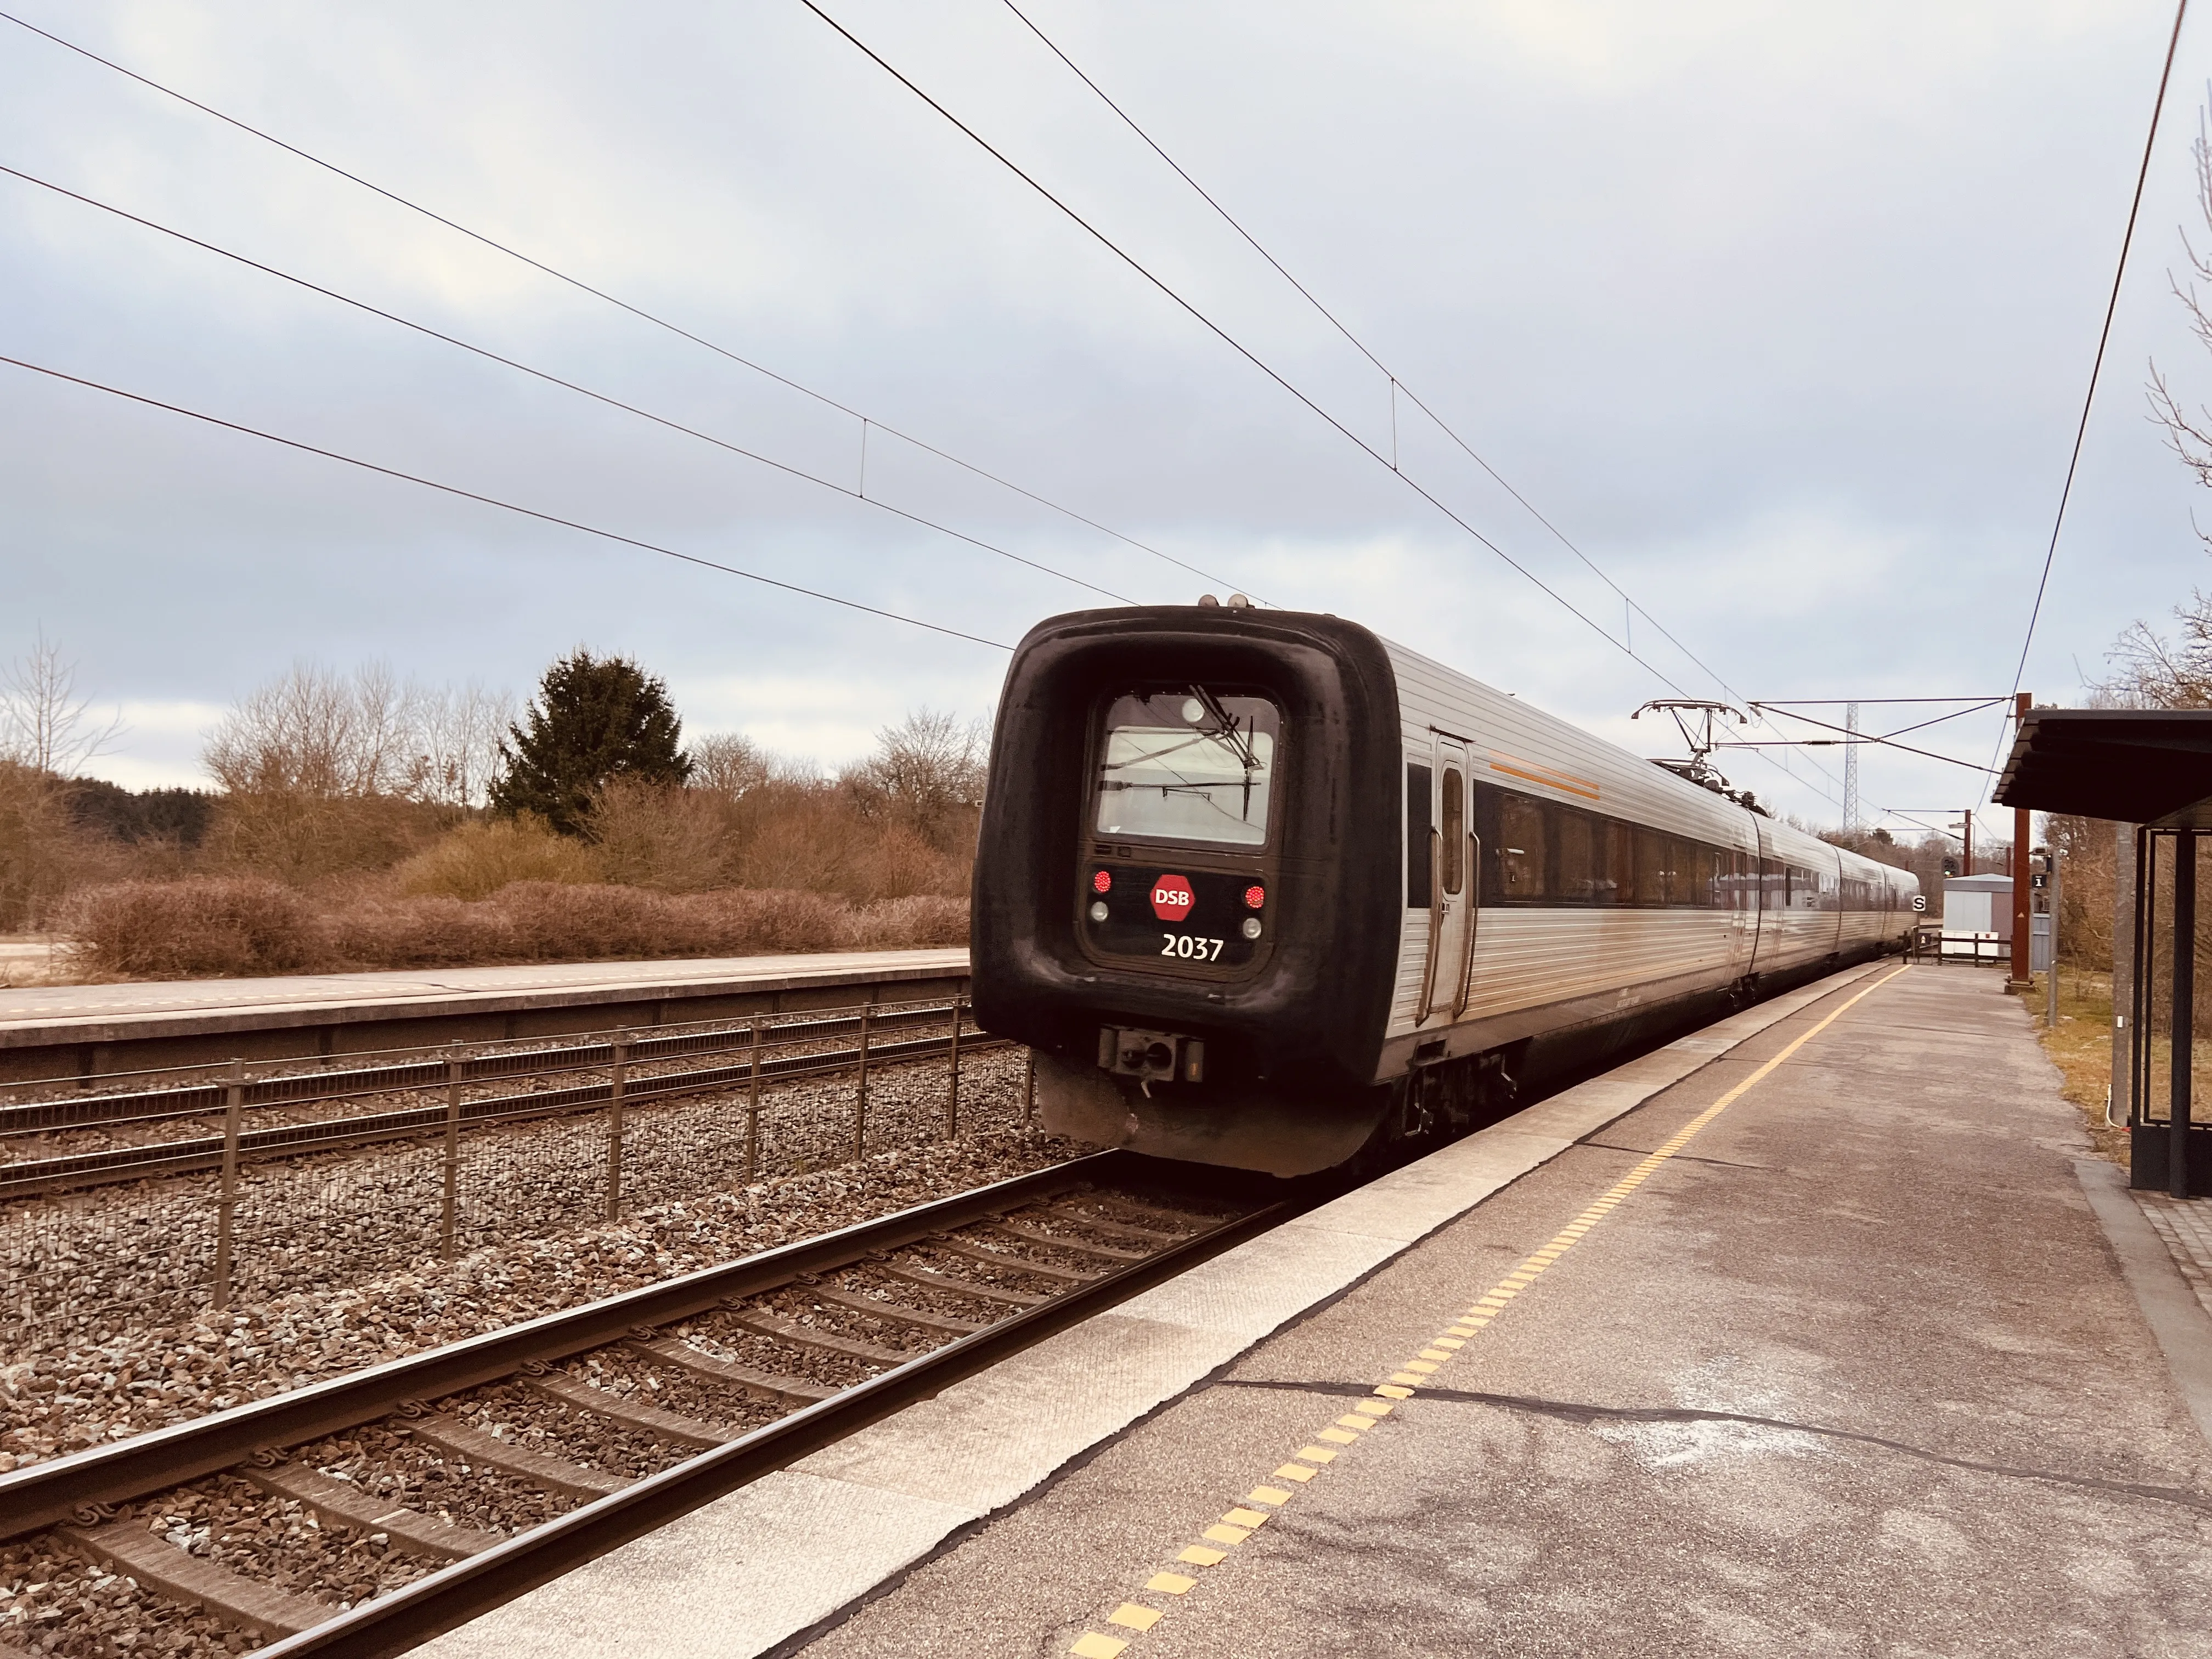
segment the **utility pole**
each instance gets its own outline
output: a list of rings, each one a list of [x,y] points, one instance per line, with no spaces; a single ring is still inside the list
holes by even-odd
[[[1844,768],[1843,829],[1848,834],[1856,834],[1862,827],[1863,816],[1859,780],[1859,722],[1860,705],[1854,702],[1847,706],[1845,725],[1847,733]]]
[[[2012,860],[2012,943],[2008,989],[2026,989],[2033,982],[2030,970],[2031,891],[2027,875],[2027,854],[2032,833],[2031,813],[2026,807],[2015,808]],[[2018,692],[2014,714],[2016,732],[2033,707],[2032,693]]]
[[[1972,814],[1971,809],[1965,809],[1963,815],[1963,845],[1961,877],[1971,877],[1973,873],[1973,842]]]

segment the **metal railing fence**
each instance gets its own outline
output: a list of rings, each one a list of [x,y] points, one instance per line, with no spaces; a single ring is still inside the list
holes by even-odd
[[[876,1152],[1026,1123],[1032,1090],[1013,1047],[975,1030],[961,999],[791,1012],[679,1028],[613,1031],[568,1044],[459,1043],[308,1072],[231,1065],[151,1088],[142,1077],[104,1095],[10,1102],[0,1115],[0,1340],[172,1323],[204,1310],[336,1288],[422,1264],[453,1262],[489,1244],[560,1238],[780,1176],[811,1172]]]

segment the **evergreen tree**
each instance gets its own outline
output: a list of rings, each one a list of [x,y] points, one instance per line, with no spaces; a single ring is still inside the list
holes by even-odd
[[[680,721],[662,681],[622,656],[599,659],[582,648],[549,666],[523,717],[500,745],[504,773],[491,792],[492,807],[501,814],[534,813],[566,835],[581,836],[594,792],[613,777],[629,777],[652,784],[680,785],[688,780],[693,763],[679,747]]]

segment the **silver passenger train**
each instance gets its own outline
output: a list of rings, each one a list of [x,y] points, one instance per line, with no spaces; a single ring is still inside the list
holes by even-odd
[[[1017,648],[1000,708],[976,868],[972,972],[978,1023],[1032,1045],[1046,1127],[1100,1145],[1293,1176],[1494,1120],[1534,1082],[1591,1068],[1626,1048],[1844,963],[1901,948],[1911,928],[1915,878],[1807,836],[1356,625],[1332,617],[1209,605],[1076,612],[1040,623]]]

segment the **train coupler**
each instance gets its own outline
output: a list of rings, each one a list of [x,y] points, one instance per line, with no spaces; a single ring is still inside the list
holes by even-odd
[[[1135,1078],[1147,1085],[1155,1081],[1201,1082],[1204,1078],[1205,1044],[1203,1040],[1169,1032],[1107,1026],[1099,1030],[1098,1062],[1100,1067],[1116,1075]]]

